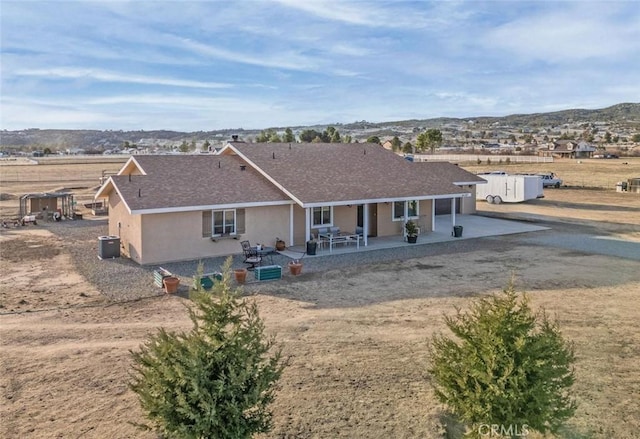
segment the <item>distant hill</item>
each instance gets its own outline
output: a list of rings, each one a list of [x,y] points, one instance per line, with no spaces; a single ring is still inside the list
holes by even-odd
[[[440,127],[449,124],[463,124],[473,119],[476,128],[495,125],[516,129],[523,128],[555,127],[560,125],[582,123],[595,123],[599,122],[614,126],[621,126],[640,131],[640,103],[622,103],[606,108],[593,110],[573,109],[554,112],[529,114],[518,114],[500,117],[435,118],[431,119],[382,122],[375,123],[363,121],[346,124],[333,124],[342,135],[349,134],[355,139],[364,139],[370,135],[387,136],[397,135],[401,130],[407,132],[417,132],[425,128]],[[178,144],[184,141],[188,142],[208,140],[213,143],[230,139],[232,135],[236,134],[243,138],[257,135],[261,130],[228,129],[211,131],[182,132],[159,130],[155,131],[81,130],[29,129],[18,131],[0,131],[0,148],[31,149],[44,149],[61,150],[75,148],[91,150],[103,150],[120,147],[125,143],[150,145],[155,144]],[[290,127],[297,132],[306,129],[323,130],[327,125],[320,126],[306,126]],[[283,130],[287,127],[273,127],[277,130]]]

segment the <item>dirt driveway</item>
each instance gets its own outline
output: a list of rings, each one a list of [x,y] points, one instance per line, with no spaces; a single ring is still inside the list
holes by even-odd
[[[462,242],[453,246],[435,244],[428,256],[306,274],[290,282],[267,283],[251,290],[269,330],[275,332],[290,360],[274,405],[274,431],[267,437],[288,438],[392,438],[441,437],[442,410],[434,400],[426,369],[428,337],[443,329],[442,316],[468,304],[471,297],[500,290],[514,272],[520,288],[529,292],[534,306],[543,306],[558,318],[565,335],[574,341],[577,355],[575,393],[580,408],[568,428],[571,438],[633,438],[640,429],[640,300],[640,262],[636,259],[599,254],[569,245],[572,236],[591,233],[598,223],[566,224],[550,222],[548,231]],[[183,298],[163,295],[114,304],[74,269],[73,247],[43,228],[28,227],[1,234],[0,339],[1,437],[42,438],[156,437],[139,431],[129,423],[143,420],[136,399],[126,386],[130,349],[135,349],[155,327],[186,328],[188,324]],[[623,242],[632,242],[638,226],[630,221],[617,227],[608,222],[601,230]],[[21,300],[30,304],[28,312],[15,313]]]

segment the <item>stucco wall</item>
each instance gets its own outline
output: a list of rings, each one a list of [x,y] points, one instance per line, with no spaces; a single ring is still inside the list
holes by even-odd
[[[334,207],[334,226],[339,227],[341,231],[346,232],[355,232],[356,225],[357,221],[357,206],[354,205],[350,207],[346,206],[338,206]]]
[[[276,237],[288,237],[289,205],[245,209],[245,232],[236,239],[230,238],[224,238],[213,241],[208,237],[202,237],[202,211],[143,215],[142,221],[142,258],[139,262],[143,264],[155,264],[169,261],[190,260],[207,257],[228,255],[241,253],[240,241],[249,240],[253,246],[258,242],[274,246]]]
[[[387,236],[402,235],[403,220],[398,220],[394,221],[392,217],[392,203],[378,203],[378,236]],[[431,230],[432,220],[431,216],[433,200],[421,200],[419,203],[419,222],[421,226],[421,233],[429,233]]]
[[[141,215],[130,215],[116,191],[112,191],[108,200],[109,208],[109,235],[120,236],[121,252],[122,256],[129,257],[136,262],[141,263],[141,238],[140,234],[141,226]]]
[[[467,190],[471,192],[471,197],[462,198],[460,202],[462,203],[460,213],[463,214],[476,214],[476,185],[470,185],[463,187]]]

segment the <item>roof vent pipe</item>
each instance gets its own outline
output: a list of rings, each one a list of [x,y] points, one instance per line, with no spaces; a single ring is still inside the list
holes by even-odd
[[[128,181],[131,182],[131,174],[128,174]]]
[[[219,160],[218,164],[218,168],[221,168],[221,163]]]
[[[275,159],[276,157],[275,156],[275,152],[272,152],[272,158]]]
[[[292,149],[291,144],[290,142],[289,144],[289,149],[291,150]]]
[[[242,164],[241,166],[240,164],[240,169],[241,171],[245,171],[246,169],[246,165]]]
[[[141,190],[139,187],[138,196],[139,197],[141,197]]]

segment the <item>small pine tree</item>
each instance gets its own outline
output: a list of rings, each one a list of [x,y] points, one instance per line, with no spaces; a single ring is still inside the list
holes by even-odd
[[[241,289],[231,290],[231,257],[223,265],[222,280],[215,283],[213,294],[193,292],[194,304],[189,307],[189,314],[194,326],[189,332],[175,333],[160,329],[145,342],[137,352],[132,351],[133,365],[132,379],[128,386],[137,394],[143,410],[152,425],[138,424],[141,429],[154,430],[167,437],[186,439],[215,438],[249,438],[258,433],[268,432],[271,427],[271,412],[267,409],[274,397],[274,387],[281,375],[284,366],[279,349],[268,356],[274,346],[274,338],[265,338],[264,325],[259,316],[256,304],[240,297]]]
[[[487,165],[491,165],[491,159],[489,158],[487,158]]]
[[[502,293],[483,298],[473,304],[468,312],[458,311],[454,317],[445,317],[446,325],[459,340],[455,341],[441,334],[432,338],[430,371],[434,377],[436,395],[467,428],[467,437],[482,437],[482,426],[499,425],[502,432],[532,431],[556,433],[564,421],[573,415],[576,405],[568,393],[574,381],[573,369],[574,355],[572,347],[564,341],[556,324],[549,321],[544,311],[536,315],[530,309],[526,295],[519,300],[512,280]]]

